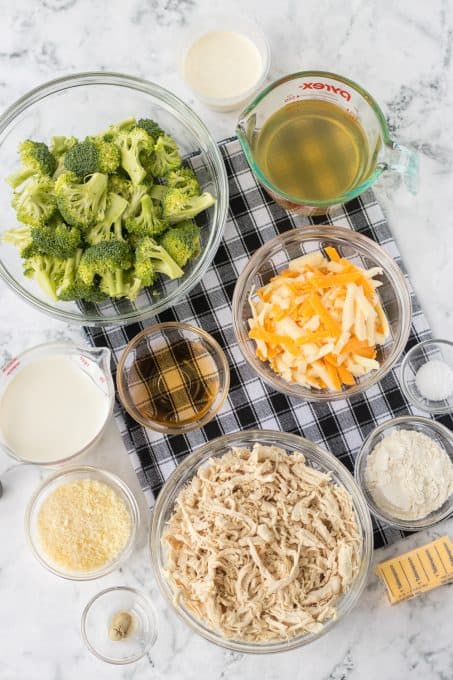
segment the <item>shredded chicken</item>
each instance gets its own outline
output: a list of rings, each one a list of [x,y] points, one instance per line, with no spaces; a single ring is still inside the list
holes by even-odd
[[[329,475],[308,466],[300,453],[289,454],[279,448],[255,444],[252,450],[235,448],[220,458],[211,459],[207,467],[200,469],[188,486],[180,492],[162,539],[167,548],[166,576],[174,591],[175,599],[194,615],[227,638],[257,642],[282,639],[320,630],[324,622],[336,615],[335,605],[341,595],[349,589],[359,569],[361,549],[361,535],[349,493],[332,481]]]

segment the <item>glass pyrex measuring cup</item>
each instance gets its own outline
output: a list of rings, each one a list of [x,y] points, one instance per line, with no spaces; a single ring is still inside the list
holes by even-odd
[[[384,172],[389,172],[403,177],[407,186],[412,193],[416,193],[418,174],[418,157],[415,152],[391,140],[387,123],[383,113],[374,99],[360,86],[348,79],[333,73],[318,71],[306,71],[289,75],[273,83],[263,90],[243,111],[238,122],[236,132],[248,162],[256,178],[274,199],[278,203],[288,210],[305,215],[322,215],[358,196],[375,183]],[[305,100],[319,100],[332,103],[340,107],[361,124],[367,139],[369,150],[369,169],[365,179],[342,195],[333,196],[327,200],[310,200],[309,196],[303,199],[287,194],[272,183],[258,163],[254,150],[259,133],[270,117],[287,104]]]
[[[114,401],[114,386],[111,373],[110,363],[111,351],[106,348],[95,348],[79,347],[69,342],[49,342],[30,348],[8,362],[0,371],[0,411],[2,407],[2,400],[8,387],[21,370],[33,363],[42,359],[50,357],[62,356],[70,358],[74,365],[89,377],[91,381],[105,397],[106,403],[102,419],[97,430],[83,448],[63,457],[46,461],[36,460],[32,455],[28,456],[20,455],[14,450],[6,439],[0,427],[0,449],[17,462],[50,467],[55,467],[72,460],[77,456],[84,454],[93,448],[100,438],[112,413]],[[49,421],[48,427],[52,431],[53,423]],[[78,414],[74,412],[74,418],[77,419]]]

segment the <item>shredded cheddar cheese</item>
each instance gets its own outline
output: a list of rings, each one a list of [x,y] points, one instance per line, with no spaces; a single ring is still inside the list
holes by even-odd
[[[376,290],[382,284],[374,278],[383,271],[378,267],[365,270],[339,255],[335,248],[326,247],[326,258],[320,250],[290,261],[287,269],[275,276],[249,300],[253,316],[249,320],[249,337],[255,341],[258,359],[269,362],[273,370],[290,382],[318,389],[339,390],[344,385],[354,385],[357,378],[379,368],[376,347],[385,342],[391,332]]]
[[[116,557],[127,543],[131,530],[131,519],[127,508],[123,500],[114,489],[107,484],[93,479],[81,479],[58,486],[43,502],[38,515],[38,535],[43,550],[50,559],[59,566],[72,571],[90,571],[99,568]]]

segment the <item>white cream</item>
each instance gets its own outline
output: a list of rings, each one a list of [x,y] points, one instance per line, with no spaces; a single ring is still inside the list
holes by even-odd
[[[57,462],[83,449],[101,430],[109,408],[109,398],[79,366],[73,357],[62,355],[38,359],[20,369],[7,386],[0,402],[0,431],[7,445],[17,456],[28,461],[39,463]]]
[[[202,97],[220,100],[234,99],[244,94],[256,85],[263,71],[263,64],[260,52],[254,43],[246,35],[236,32],[214,30],[206,33],[193,43],[186,53],[184,64],[184,75],[191,88]]]

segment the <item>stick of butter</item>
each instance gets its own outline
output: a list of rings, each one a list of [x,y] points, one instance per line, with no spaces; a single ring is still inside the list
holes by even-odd
[[[447,583],[453,580],[453,542],[449,536],[443,536],[430,543],[416,549],[383,562],[376,566],[375,573],[385,585],[390,602],[394,604]]]

